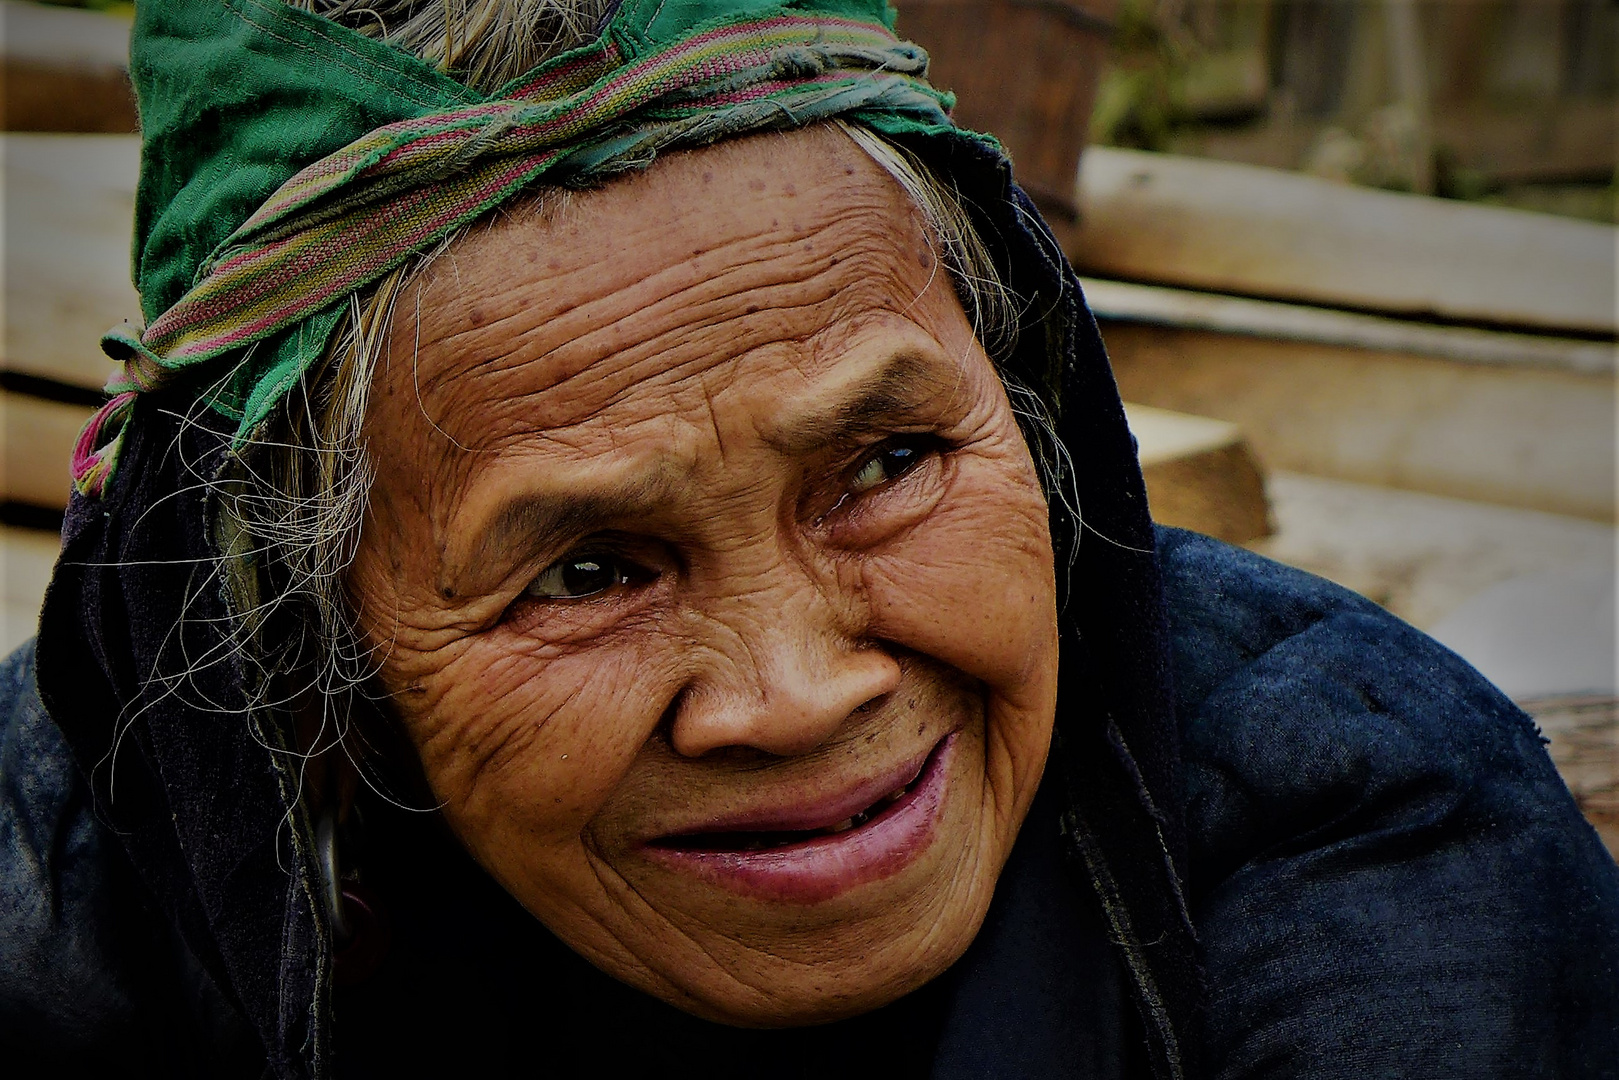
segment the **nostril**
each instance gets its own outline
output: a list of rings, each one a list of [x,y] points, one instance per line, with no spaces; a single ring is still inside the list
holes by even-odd
[[[810,753],[852,720],[880,708],[901,679],[898,662],[881,650],[837,651],[819,658],[779,653],[747,668],[748,679],[713,677],[687,686],[665,713],[671,744],[682,756],[699,757],[721,747],[745,747],[782,757]]]
[[[678,689],[665,707],[657,723],[654,733],[668,741],[672,746],[674,742],[673,732],[678,717],[688,692],[687,688]]]
[[[863,716],[875,711],[886,703],[893,691],[885,691],[870,698],[856,706],[850,712],[850,716]]]

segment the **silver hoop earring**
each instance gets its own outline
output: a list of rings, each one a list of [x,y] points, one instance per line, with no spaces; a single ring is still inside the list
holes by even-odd
[[[338,854],[337,823],[335,810],[328,810],[322,813],[316,824],[315,837],[317,871],[320,879],[322,897],[335,948],[342,949],[352,938],[353,932],[346,916]]]

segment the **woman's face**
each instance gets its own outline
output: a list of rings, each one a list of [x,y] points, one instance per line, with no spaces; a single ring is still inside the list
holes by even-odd
[[[607,972],[692,1013],[741,1026],[825,1022],[880,1006],[941,973],[973,939],[1044,765],[1055,705],[1055,591],[1046,505],[1007,399],[902,189],[837,130],[824,129],[726,144],[673,158],[541,217],[514,217],[461,241],[395,309],[388,358],[379,362],[367,426],[377,479],[350,586],[364,630],[382,657],[381,680],[451,827],[476,859],[555,934]]]

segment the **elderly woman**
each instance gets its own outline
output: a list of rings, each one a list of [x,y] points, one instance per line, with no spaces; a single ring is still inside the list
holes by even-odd
[[[1457,658],[1363,600],[1208,539],[1152,529],[1124,415],[1076,282],[993,140],[957,129],[883,3],[870,0],[392,0],[201,0],[139,7],[132,57],[145,137],[135,267],[149,326],[108,335],[123,372],[80,443],[64,547],[37,641],[5,666],[0,1012],[7,1070],[182,1076],[548,1075],[879,1076],[1611,1076],[1619,1059],[1619,875],[1552,770],[1531,723]]]

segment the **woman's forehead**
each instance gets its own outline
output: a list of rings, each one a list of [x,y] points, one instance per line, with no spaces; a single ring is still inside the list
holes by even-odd
[[[372,425],[414,425],[413,410],[466,445],[540,427],[564,427],[636,394],[677,394],[681,388],[790,377],[827,361],[876,322],[903,323],[929,334],[971,337],[947,275],[937,266],[920,217],[899,186],[841,132],[823,129],[730,143],[669,159],[644,174],[570,199],[548,214],[511,219],[469,237],[439,260],[395,308],[388,355],[373,406]]]

